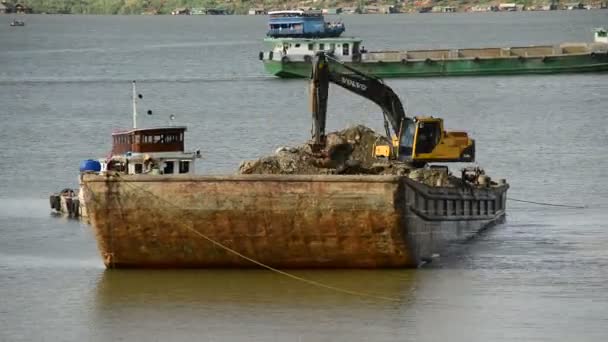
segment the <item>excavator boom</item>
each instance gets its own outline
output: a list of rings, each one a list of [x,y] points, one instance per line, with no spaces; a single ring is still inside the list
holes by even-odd
[[[343,63],[323,51],[316,54],[313,63],[310,94],[313,121],[312,138],[312,144],[313,150],[318,151],[324,147],[329,85],[330,82],[338,85],[379,105],[382,109],[387,137],[389,142],[394,142],[388,146],[376,146],[375,156],[384,156],[390,158],[396,158],[402,161],[409,161],[419,165],[429,162],[469,162],[474,161],[474,141],[464,132],[447,132],[443,130],[443,120],[439,118],[411,118],[407,117],[400,100],[391,88],[384,84],[381,79],[363,73]],[[389,124],[393,132],[391,135]],[[379,148],[381,152],[377,153]]]
[[[381,107],[385,120],[389,122],[393,130],[394,135],[401,136],[401,130],[408,124],[412,124],[413,120],[407,117],[400,100],[391,88],[385,85],[381,79],[365,74],[344,64],[323,52],[318,52],[313,61],[311,98],[311,104],[313,116],[313,141],[320,144],[325,134],[326,117],[329,82],[334,83],[375,103]],[[391,140],[391,135],[386,126],[387,139]],[[341,68],[346,72],[341,72]]]

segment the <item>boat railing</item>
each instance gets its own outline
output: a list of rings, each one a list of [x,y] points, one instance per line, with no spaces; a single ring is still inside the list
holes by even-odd
[[[562,54],[584,54],[589,53],[590,49],[589,44],[564,44],[553,46],[530,46],[526,47],[463,49],[439,50],[427,50],[393,51],[369,52],[362,54],[362,60],[369,62],[385,62],[408,61],[415,61],[428,60],[433,61],[453,59],[477,59],[510,58],[518,58],[522,57],[527,58],[554,56]]]
[[[476,190],[463,188],[436,188],[425,185],[409,179],[404,179],[407,208],[425,220],[433,221],[438,220],[446,221],[447,220],[461,221],[472,220],[487,220],[504,215],[506,207],[506,192],[509,187],[507,184],[488,187],[484,189],[478,188]]]
[[[303,34],[303,29],[269,29],[267,33],[267,36],[281,36],[292,35]]]

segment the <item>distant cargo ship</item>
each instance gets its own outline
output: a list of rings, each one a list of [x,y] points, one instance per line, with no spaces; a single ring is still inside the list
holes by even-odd
[[[260,52],[259,57],[268,73],[283,78],[294,78],[309,77],[312,59],[317,51],[329,51],[344,63],[368,74],[384,78],[391,77],[454,76],[563,73],[608,71],[608,39],[606,29],[596,29],[594,42],[571,43],[518,47],[479,48],[395,51],[365,51],[361,39],[341,37],[329,38],[283,37],[267,37],[264,42],[270,47],[270,51]]]

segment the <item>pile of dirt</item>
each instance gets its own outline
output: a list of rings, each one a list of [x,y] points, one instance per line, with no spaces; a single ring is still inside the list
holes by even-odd
[[[302,175],[325,174],[361,174],[384,175],[407,175],[412,179],[433,186],[448,186],[452,183],[451,178],[447,169],[426,168],[414,169],[406,164],[378,160],[373,154],[376,145],[389,145],[388,139],[369,128],[361,125],[357,125],[343,130],[327,134],[326,146],[322,155],[313,153],[309,144],[304,144],[293,147],[282,147],[276,150],[274,154],[254,160],[242,162],[238,170],[238,174],[295,174]]]
[[[251,161],[244,161],[239,167],[238,173],[243,174],[363,174],[375,173],[373,167],[376,159],[373,155],[373,151],[376,144],[388,144],[387,138],[364,126],[360,125],[327,134],[326,145],[323,155],[314,154],[308,144],[304,144],[294,147],[282,147],[276,150],[274,155],[264,157]]]

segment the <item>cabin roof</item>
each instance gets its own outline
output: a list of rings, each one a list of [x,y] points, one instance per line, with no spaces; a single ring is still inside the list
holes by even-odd
[[[302,10],[278,10],[274,11],[269,11],[268,13],[269,15],[282,14],[302,14],[305,12]]]
[[[138,132],[150,132],[159,133],[164,131],[169,132],[179,131],[183,132],[187,130],[187,127],[183,126],[171,126],[167,127],[160,127],[144,128],[140,128],[125,130],[117,131],[112,133],[112,135],[117,135],[130,134]]]
[[[283,42],[294,43],[332,43],[355,42],[361,42],[362,40],[358,38],[352,37],[323,38],[294,38],[288,37],[282,38],[280,37],[276,38],[272,37],[268,37],[263,40],[267,43],[279,43]]]

